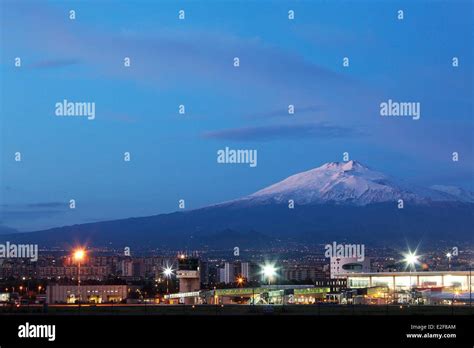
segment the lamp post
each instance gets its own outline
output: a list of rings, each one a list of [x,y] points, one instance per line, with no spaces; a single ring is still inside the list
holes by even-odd
[[[164,268],[163,273],[166,279],[166,293],[169,294],[169,279],[172,275],[173,273],[173,269],[170,267],[168,266]]]
[[[407,269],[409,266],[410,270],[411,273],[412,269],[414,271],[416,271],[416,264],[420,263],[419,262],[418,258],[420,257],[414,252],[413,253],[409,251],[408,253],[404,255],[404,261],[406,265]]]
[[[271,281],[276,274],[276,269],[274,265],[272,264],[265,264],[263,267],[262,272],[265,278],[267,278],[268,282],[268,285],[272,284],[271,283]]]
[[[409,249],[408,253],[404,254],[405,269],[410,268],[410,275],[409,279],[410,285],[410,292],[411,299],[412,301],[413,291],[411,279],[411,273],[412,271],[416,271],[416,266],[419,262],[418,258],[420,257],[416,254],[416,250],[412,253]],[[418,285],[418,280],[416,285],[417,287]]]
[[[268,285],[270,286],[272,279],[276,276],[276,272],[277,270],[274,264],[266,263],[265,263],[262,268],[262,273],[265,279],[266,277],[268,281]],[[270,304],[270,293],[271,289],[269,286],[268,291],[268,296],[267,303]]]
[[[452,255],[449,251],[446,255],[446,256],[448,259],[448,268],[450,271],[451,267],[451,261]]]
[[[78,301],[80,307],[81,300],[80,283],[81,283],[80,276],[80,271],[81,261],[84,259],[85,255],[85,250],[81,248],[75,250],[73,256],[74,260],[77,262],[78,268],[78,288],[77,286],[79,300]]]

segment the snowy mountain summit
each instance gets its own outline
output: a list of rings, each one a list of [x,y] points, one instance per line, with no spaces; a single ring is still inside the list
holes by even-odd
[[[271,203],[287,203],[292,200],[297,204],[321,204],[325,203],[357,205],[361,206],[375,203],[390,202],[398,202],[399,198],[406,202],[410,202],[418,204],[426,204],[437,201],[460,201],[459,197],[449,192],[427,188],[418,187],[414,185],[409,185],[367,167],[356,161],[351,161],[345,162],[333,162],[327,163],[317,168],[296,174],[239,200],[248,204]]]

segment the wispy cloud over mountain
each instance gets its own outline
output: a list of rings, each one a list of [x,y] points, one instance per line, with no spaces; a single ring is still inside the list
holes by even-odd
[[[213,131],[204,133],[204,137],[212,139],[217,139],[239,141],[267,141],[279,139],[291,139],[312,138],[319,139],[347,137],[356,137],[366,134],[361,130],[353,128],[332,125],[325,123],[305,123],[303,124],[285,124],[238,128]]]
[[[50,216],[57,216],[55,215],[66,213],[68,208],[67,204],[64,202],[34,202],[36,203],[16,204],[0,204],[1,215],[2,221],[9,223],[14,221],[18,219],[31,219],[42,218]]]

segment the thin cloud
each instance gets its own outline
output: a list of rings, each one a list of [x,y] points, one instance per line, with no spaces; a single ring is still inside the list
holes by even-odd
[[[288,112],[287,105],[282,105],[282,108],[280,109],[267,112],[257,113],[245,116],[245,118],[258,119],[264,119],[288,117]],[[302,115],[321,112],[325,108],[320,105],[313,105],[301,107],[295,104],[295,114]]]
[[[359,129],[332,125],[325,123],[305,123],[303,124],[285,124],[265,126],[248,127],[220,130],[207,132],[203,134],[204,138],[236,141],[267,141],[281,139],[291,139],[312,138],[329,139],[345,137],[355,137],[365,135],[365,132]]]
[[[66,206],[65,202],[42,202],[38,203],[34,203],[28,204],[26,206],[29,208],[42,208],[49,207],[47,208],[58,207],[62,207]]]
[[[10,204],[8,203],[0,204],[0,207],[4,208],[23,209],[47,208],[62,207],[66,206],[65,202],[36,202],[38,203],[17,204]]]
[[[27,7],[9,4],[8,11],[14,18],[24,18],[25,30],[21,32],[19,43],[26,45],[42,54],[60,56],[59,60],[37,63],[37,67],[57,67],[82,62],[97,69],[103,74],[120,78],[140,80],[161,87],[168,87],[185,79],[189,84],[202,84],[203,79],[227,83],[241,91],[241,86],[282,90],[290,97],[322,95],[335,88],[348,89],[354,86],[355,81],[346,74],[341,74],[308,61],[302,56],[293,52],[288,52],[276,47],[266,45],[258,39],[245,39],[221,32],[212,32],[191,30],[184,32],[176,30],[162,30],[159,34],[145,33],[130,35],[110,34],[96,29],[72,27],[56,20],[59,14],[57,8],[50,6],[31,6]],[[125,74],[119,58],[124,56],[125,52],[133,52],[131,68]],[[240,58],[241,66],[237,75],[232,65],[233,59],[237,54]],[[9,33],[16,24],[12,19],[8,18],[5,32]],[[60,57],[67,51],[67,57]],[[110,64],[116,60],[118,64]]]
[[[0,204],[2,218],[6,221],[15,220],[15,219],[24,218],[36,219],[65,213],[67,211],[68,207],[67,203],[63,202],[35,202],[37,203],[15,204]]]
[[[79,60],[75,59],[59,59],[55,60],[46,60],[40,61],[31,65],[31,68],[38,69],[49,69],[60,68],[79,64],[80,62]]]

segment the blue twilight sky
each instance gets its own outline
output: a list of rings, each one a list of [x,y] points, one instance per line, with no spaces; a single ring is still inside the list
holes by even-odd
[[[63,225],[176,211],[179,199],[185,199],[187,210],[247,195],[297,172],[310,169],[331,161],[342,161],[342,152],[370,167],[407,181],[424,185],[443,184],[473,189],[473,9],[472,1],[156,1],[0,1],[1,147],[0,230],[11,228],[26,231]],[[387,100],[421,102],[421,118],[417,122],[409,118],[382,118],[379,113],[379,104]],[[217,164],[216,151],[227,146],[237,149],[258,149],[258,166]],[[55,104],[64,100],[96,103],[96,119],[55,117]],[[295,104],[295,116],[287,115],[288,104]],[[123,67],[123,57],[131,57],[131,68]],[[186,116],[177,114],[180,103],[186,106]],[[76,210],[68,210],[69,199],[76,199]],[[123,152],[131,152],[131,162],[123,162]],[[349,68],[342,67],[343,56],[351,59]],[[15,57],[21,57],[22,68],[14,68]],[[452,162],[451,153],[459,152],[460,162]],[[178,10],[185,10],[186,20],[178,20]],[[14,154],[21,151],[23,161],[15,163]],[[404,20],[397,20],[397,10],[404,9]],[[240,68],[233,67],[233,57],[240,57]],[[452,68],[452,57],[459,57],[459,67]],[[289,21],[287,16],[290,9],[295,11],[295,20]],[[69,10],[76,10],[76,20],[69,20]]]

